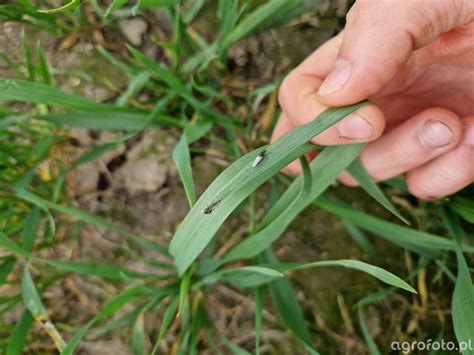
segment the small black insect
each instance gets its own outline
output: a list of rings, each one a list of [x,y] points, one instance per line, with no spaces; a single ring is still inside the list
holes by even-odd
[[[212,202],[204,209],[202,211],[203,214],[208,214],[212,213],[214,209],[221,201],[222,200],[217,200],[219,201]]]
[[[266,156],[268,156],[269,152],[268,154],[267,150],[262,150],[257,156],[253,162],[252,164],[252,168],[254,168],[260,164]]]

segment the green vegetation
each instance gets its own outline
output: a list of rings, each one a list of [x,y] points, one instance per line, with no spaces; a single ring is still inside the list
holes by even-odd
[[[6,51],[0,58],[13,75],[0,81],[0,318],[17,311],[18,321],[0,326],[0,354],[21,354],[28,346],[33,354],[35,341],[47,335],[60,354],[73,354],[89,332],[103,333],[126,327],[133,354],[157,353],[168,332],[176,334],[172,353],[195,354],[204,348],[239,354],[260,353],[264,309],[274,309],[283,325],[311,353],[318,352],[313,340],[314,329],[305,315],[288,275],[302,269],[342,267],[358,270],[379,280],[383,289],[362,299],[354,308],[361,335],[372,354],[388,352],[388,344],[379,344],[372,337],[362,310],[400,289],[404,297],[417,291],[420,277],[429,267],[438,270],[430,282],[452,282],[452,316],[454,332],[458,342],[472,338],[474,331],[474,294],[470,266],[474,249],[469,225],[474,219],[474,201],[466,191],[443,201],[418,202],[422,215],[408,207],[403,216],[355,160],[362,148],[361,144],[333,147],[316,147],[307,141],[366,103],[325,111],[313,121],[292,131],[271,145],[264,140],[278,115],[270,110],[270,121],[259,132],[253,127],[262,126],[255,114],[239,115],[236,99],[221,89],[221,81],[229,77],[228,50],[245,37],[286,25],[311,9],[316,1],[253,1],[221,0],[216,3],[218,24],[211,41],[192,28],[193,22],[206,5],[205,1],[192,1],[185,7],[176,0],[142,0],[131,4],[127,1],[68,1],[56,8],[46,1],[24,0],[0,5],[0,19],[24,24],[27,28],[66,38],[80,32],[92,37],[97,27],[116,30],[119,20],[159,9],[172,25],[171,36],[157,41],[164,53],[163,62],[156,61],[130,45],[121,52],[108,50],[98,43],[96,49],[108,63],[126,76],[128,84],[108,102],[96,102],[78,94],[65,92],[57,83],[66,73],[49,65],[42,43],[33,43],[26,30],[20,35],[23,60],[17,63]],[[190,209],[183,221],[176,229],[169,246],[133,232],[125,227],[71,205],[66,184],[68,174],[152,129],[178,129],[181,136],[170,157],[176,165]],[[393,273],[371,263],[348,259],[281,262],[272,251],[272,246],[303,210],[311,207],[325,209],[343,220],[354,239],[369,255],[376,252],[372,240],[380,238],[413,253],[416,264],[408,275],[403,269]],[[46,296],[46,289],[72,274],[99,278],[103,284],[118,285],[121,291],[106,298],[92,318],[80,325],[51,319],[45,302],[54,303],[55,299]],[[228,284],[247,295],[251,288],[255,306],[255,341],[253,348],[245,349],[219,334],[207,309],[206,300],[210,289],[217,283]],[[78,231],[86,225],[107,229],[121,235],[121,260],[133,259],[148,266],[145,272],[96,260],[58,259],[54,250],[66,243],[76,243]],[[391,214],[391,218],[381,218],[332,198],[325,191],[343,170],[348,170],[366,192]],[[213,145],[223,159],[232,161],[201,195],[196,192],[195,181],[201,172],[193,168],[192,155],[203,152],[201,142]],[[70,127],[115,131],[116,135],[104,143],[72,159],[64,149],[71,142],[67,132]],[[230,215],[248,212],[248,235],[220,256],[215,256],[220,228]],[[255,203],[256,189],[269,182],[273,187],[265,216],[257,216]],[[250,103],[257,98],[272,101],[281,77],[250,92],[245,100]],[[295,159],[300,159],[304,174],[292,180],[279,174],[279,170]],[[316,148],[322,150],[310,164],[304,155]],[[386,183],[403,193],[403,180],[394,180]],[[264,148],[267,156],[256,167],[251,164]],[[156,258],[143,257],[145,250],[153,252]],[[282,194],[278,186],[287,186]]]

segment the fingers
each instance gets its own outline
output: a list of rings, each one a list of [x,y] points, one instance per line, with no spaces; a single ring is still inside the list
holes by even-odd
[[[449,110],[438,108],[430,108],[415,116],[388,132],[375,142],[369,143],[360,155],[359,159],[371,177],[377,180],[384,180],[414,169],[453,149],[459,142],[462,136],[463,126],[458,116]],[[345,174],[340,177],[341,182],[350,185],[354,185],[354,180]]]
[[[463,119],[464,129],[463,136],[459,145],[452,150],[411,171],[407,175],[407,184],[410,191],[413,195],[423,199],[431,199],[444,197],[460,190],[474,181],[474,116]]]
[[[271,141],[274,142],[282,136],[289,131],[294,128],[294,127],[288,117],[283,113],[282,113],[276,125],[272,135]],[[301,164],[299,160],[295,160],[283,169],[282,168],[282,172],[291,175],[299,175],[302,171]],[[317,155],[317,150],[308,154],[306,154],[306,158],[310,161]]]
[[[328,107],[320,103],[317,92],[322,82],[321,78],[325,76],[330,69],[335,58],[341,41],[341,37],[336,37],[327,42],[287,76],[280,87],[279,96],[279,102],[287,119],[291,121],[292,126],[296,126],[310,122]],[[365,142],[377,139],[384,131],[385,121],[382,113],[375,105],[369,105],[364,107],[314,138],[312,142],[322,145],[333,145]]]
[[[332,70],[327,76],[319,89],[319,101],[328,106],[338,106],[350,104],[363,100],[379,92],[400,70],[410,57],[413,51],[427,44],[440,34],[472,21],[474,17],[474,2],[467,0],[433,0],[429,2],[419,1],[407,1],[395,3],[389,0],[358,1],[349,12],[340,50]]]

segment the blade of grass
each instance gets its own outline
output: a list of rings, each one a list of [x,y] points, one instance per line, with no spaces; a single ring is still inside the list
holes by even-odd
[[[305,322],[303,314],[290,281],[286,278],[281,278],[269,284],[268,287],[275,307],[280,318],[284,324],[306,347],[311,354],[318,354],[317,352],[313,347],[311,336]],[[274,264],[278,261],[268,249],[260,255],[260,261],[264,263]]]
[[[336,215],[345,220],[348,220],[355,225],[380,237],[390,242],[418,253],[429,256],[434,256],[439,255],[441,251],[455,251],[455,245],[453,241],[430,233],[420,231],[383,220],[360,211],[342,203],[320,198],[313,202],[318,206]],[[463,251],[473,253],[474,247],[466,245],[462,246]]]
[[[252,162],[262,149],[251,152],[245,155],[232,164],[217,177],[196,203],[177,230],[170,245],[170,253],[174,256],[176,265],[181,275],[189,267],[210,241],[220,226],[235,208],[256,189],[290,162],[307,152],[306,142],[319,133],[352,112],[363,106],[366,102],[338,109],[328,109],[311,122],[296,128],[282,137],[274,143],[266,147],[267,157],[256,168],[252,168]],[[202,214],[203,210],[216,201],[220,201],[214,211],[209,214]]]
[[[69,29],[69,26],[53,15],[39,13],[35,7],[27,4],[24,0],[22,4],[11,3],[13,4],[0,5],[0,16],[11,21],[15,21],[28,24],[35,28],[39,28],[57,35]]]
[[[172,6],[179,4],[179,0],[141,0],[140,3],[140,9],[146,9],[159,7]]]
[[[25,224],[22,230],[21,235],[21,239],[23,248],[28,251],[31,251],[32,248],[38,235],[38,230],[40,222],[41,216],[41,211],[39,207],[34,207],[30,212],[25,221]]]
[[[38,71],[41,78],[44,84],[49,85],[53,84],[52,83],[52,79],[44,52],[42,48],[41,42],[38,41],[37,44],[36,50],[38,61]]]
[[[135,130],[140,129],[148,122],[149,114],[145,112],[124,112],[105,111],[101,112],[73,112],[57,114],[51,114],[36,116],[36,118],[42,120],[53,123],[79,128],[110,130]],[[181,122],[175,118],[165,114],[157,113],[154,116],[150,126],[156,126],[160,124],[176,126],[181,126]]]
[[[40,104],[44,104],[50,106],[62,107],[68,109],[95,112],[113,111],[126,112],[137,112],[133,110],[127,110],[100,103],[90,101],[81,96],[64,92],[48,85],[22,80],[0,78],[0,102],[5,101],[17,101]]]
[[[65,348],[65,342],[53,324],[49,319],[49,317],[42,303],[39,295],[34,284],[26,263],[23,272],[21,290],[23,301],[26,307],[31,313],[35,320],[40,323],[43,328],[53,340],[57,349],[61,351]]]
[[[311,172],[306,164],[303,164],[303,176],[296,179],[293,184],[301,186],[299,195],[291,201],[272,223],[270,223],[253,235],[249,237],[234,247],[222,260],[219,264],[222,264],[236,260],[250,258],[257,255],[271,245],[284,231],[299,213],[327,188],[330,184],[359,154],[364,145],[361,144],[357,145],[349,145],[326,148],[317,156],[311,164]]]
[[[358,315],[360,327],[362,331],[363,336],[371,355],[381,355],[381,354],[374,340],[371,335],[363,317],[363,315],[362,308],[358,308]]]
[[[108,61],[114,66],[116,67],[122,72],[129,77],[133,77],[134,71],[134,69],[128,65],[117,59],[113,54],[109,52],[103,47],[97,44],[96,49],[107,61]]]
[[[116,102],[116,105],[120,107],[126,106],[130,98],[131,98],[139,94],[147,84],[150,79],[152,73],[148,70],[144,70],[137,73],[130,81],[126,89],[119,97]]]
[[[117,137],[115,137],[108,142],[101,145],[84,153],[71,164],[71,170],[75,169],[78,166],[96,159],[105,153],[116,148],[120,144],[125,142],[137,134],[136,130]]]
[[[156,78],[164,82],[168,86],[192,105],[195,110],[203,114],[209,119],[226,127],[230,127],[241,124],[239,122],[232,118],[222,116],[211,109],[192,95],[190,91],[177,76],[168,69],[143,54],[131,46],[127,46],[128,49],[137,60],[144,64],[146,68],[153,72]]]
[[[249,355],[251,354],[244,349],[235,344],[231,341],[220,334],[218,332],[218,335],[222,343],[230,352],[231,353],[235,355]]]
[[[28,80],[31,81],[35,81],[36,77],[36,71],[35,66],[33,62],[32,55],[32,53],[29,42],[26,37],[25,31],[23,29],[20,35],[20,39],[22,47],[25,64],[25,66],[27,70],[28,76]]]
[[[33,257],[34,261],[39,261],[50,265],[65,271],[71,272],[88,276],[94,276],[107,279],[116,280],[124,280],[136,278],[153,278],[157,276],[153,274],[135,271],[115,265],[96,263],[87,263],[71,261],[53,260]]]
[[[16,323],[9,340],[7,349],[5,355],[20,355],[24,353],[23,348],[26,342],[29,331],[33,323],[34,318],[33,317],[29,310],[26,309],[17,323]]]
[[[26,257],[39,262],[48,264],[62,270],[79,274],[90,276],[95,276],[115,280],[120,280],[134,278],[153,278],[157,275],[135,271],[114,265],[94,263],[87,263],[71,261],[67,261],[48,259],[37,257],[33,255],[28,251],[23,248],[8,237],[4,233],[0,232],[0,246],[1,246],[20,256]]]
[[[144,314],[142,311],[137,318],[134,324],[132,332],[132,347],[134,355],[145,355],[146,351],[146,344],[144,324]]]
[[[79,165],[90,161],[95,159],[105,153],[113,149],[118,145],[125,142],[131,138],[135,136],[148,127],[159,112],[157,112],[161,109],[161,105],[158,103],[155,108],[148,116],[148,117],[141,127],[138,128],[121,136],[115,137],[108,142],[97,147],[83,154],[71,164],[71,169],[75,168]]]
[[[185,314],[189,312],[189,291],[191,280],[191,272],[189,272],[183,276],[180,283],[180,294],[179,298],[178,315],[182,314],[183,313]]]
[[[158,349],[159,345],[170,325],[177,312],[178,298],[174,298],[169,305],[163,317],[158,336],[153,349],[151,355],[155,355],[155,354]]]
[[[1,265],[0,263],[0,287],[4,284],[7,279],[8,276],[15,266],[17,261],[15,256],[7,256],[3,261]],[[0,234],[0,238],[2,238],[2,234]]]
[[[358,160],[354,160],[350,166],[347,169],[350,175],[359,182],[360,186],[372,197],[380,204],[384,207],[390,212],[406,224],[408,225],[410,224],[396,209],[391,202],[385,195],[378,185],[372,179]]]
[[[441,210],[443,220],[454,240],[456,245],[456,255],[458,267],[458,273],[452,298],[452,316],[454,328],[457,340],[459,344],[469,344],[474,337],[474,288],[470,271],[461,249],[462,231],[457,215],[444,205]],[[474,355],[474,349],[464,349],[463,354]]]
[[[61,353],[61,355],[72,355],[82,339],[88,331],[94,324],[103,320],[113,315],[126,304],[132,300],[139,297],[143,297],[144,293],[142,287],[138,286],[127,289],[123,291],[109,301],[107,303],[99,313],[91,319],[88,323],[83,326],[75,333]]]
[[[280,12],[283,8],[288,5],[288,1],[284,0],[274,0],[263,5],[244,18],[233,29],[222,39],[219,50],[220,53],[224,52],[228,48],[234,43],[246,36],[256,29],[264,22],[268,19],[275,15],[279,10]]]
[[[3,129],[11,125],[24,120],[30,117],[31,116],[26,114],[23,114],[19,115],[9,115],[0,119],[0,129]]]
[[[451,207],[464,219],[468,222],[474,224],[474,202],[466,198],[464,198],[459,196],[455,196],[451,202]]]
[[[37,10],[38,12],[43,13],[47,13],[51,14],[65,12],[69,10],[73,9],[80,5],[81,1],[79,0],[71,0],[71,1],[60,7],[52,9],[41,9]]]
[[[146,240],[139,236],[126,230],[125,229],[107,221],[101,217],[95,216],[81,210],[71,207],[63,206],[58,204],[41,198],[23,188],[16,187],[13,192],[15,196],[25,201],[27,201],[45,210],[50,209],[60,213],[68,215],[79,221],[83,221],[89,223],[112,230],[125,235],[134,242],[146,248],[157,252],[168,257],[169,255],[165,247],[153,241]],[[15,252],[25,252],[21,247],[20,250],[16,250]],[[2,235],[0,231],[0,237]]]
[[[202,282],[205,284],[211,284],[219,281],[228,282],[240,287],[256,287],[269,282],[277,278],[283,277],[283,274],[273,269],[259,266],[245,266],[238,268],[232,268],[212,273],[205,277]]]
[[[107,18],[110,14],[113,11],[119,9],[128,3],[128,0],[113,0],[107,9],[104,15],[104,18]]]
[[[205,0],[196,0],[191,3],[190,7],[185,15],[183,19],[184,24],[189,24],[193,21],[200,11],[205,3]]]
[[[209,132],[212,127],[212,122],[208,121],[196,121],[186,125],[183,134],[178,143],[173,150],[172,157],[175,164],[176,165],[186,193],[190,207],[194,205],[196,198],[195,190],[191,165],[191,156],[189,150],[189,145],[202,137]]]
[[[343,220],[343,223],[346,229],[349,234],[353,239],[366,253],[372,257],[375,257],[376,255],[374,248],[371,242],[365,234],[357,227],[352,223],[346,220]]]
[[[381,268],[361,261],[349,259],[345,259],[341,260],[328,260],[305,263],[281,263],[274,266],[270,265],[266,266],[272,267],[279,271],[284,272],[299,270],[302,270],[315,267],[340,266],[364,272],[372,276],[389,285],[397,287],[406,290],[410,292],[417,293],[409,284],[397,276]]]

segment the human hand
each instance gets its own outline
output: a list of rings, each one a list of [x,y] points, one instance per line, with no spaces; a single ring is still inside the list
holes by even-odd
[[[279,99],[282,112],[273,134],[272,142],[294,127],[308,122],[328,107],[348,105],[369,98],[375,105],[367,105],[314,138],[312,142],[323,145],[333,145],[369,142],[358,158],[374,180],[383,180],[406,173],[408,187],[411,193],[423,199],[439,198],[456,192],[474,181],[474,1],[466,0],[396,1],[386,0],[360,0],[350,9],[344,31],[321,46],[286,77],[280,88]],[[343,173],[338,179],[346,185],[355,186],[356,182],[349,174]],[[291,174],[298,174],[301,170],[298,162],[294,162],[283,170]]]

